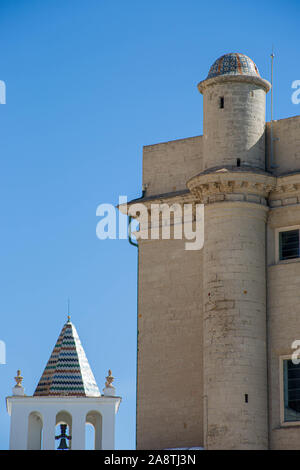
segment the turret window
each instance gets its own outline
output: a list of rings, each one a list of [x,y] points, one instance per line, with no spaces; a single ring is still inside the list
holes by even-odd
[[[219,105],[220,109],[223,109],[224,107],[224,97],[220,97],[219,101]]]

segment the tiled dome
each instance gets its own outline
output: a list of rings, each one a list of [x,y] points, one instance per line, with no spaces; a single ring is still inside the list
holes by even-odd
[[[225,75],[240,75],[253,76],[260,77],[259,72],[257,67],[255,63],[250,58],[243,54],[237,53],[229,53],[224,55],[217,59],[211,67],[208,74],[207,79],[218,76]]]

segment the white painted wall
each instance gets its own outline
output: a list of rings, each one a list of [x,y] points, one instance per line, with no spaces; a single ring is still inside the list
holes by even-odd
[[[121,397],[110,397],[106,396],[96,397],[41,397],[13,396],[7,398],[7,408],[8,412],[11,417],[10,436],[10,450],[26,450],[28,447],[28,432],[32,433],[29,417],[32,412],[36,412],[41,416],[43,423],[43,450],[54,450],[56,446],[55,443],[55,430],[57,413],[65,411],[72,416],[72,450],[85,450],[85,428],[87,415],[94,411],[100,413],[102,420],[102,450],[113,450],[115,443],[115,416],[117,412],[121,401]],[[97,433],[100,432],[98,428]]]

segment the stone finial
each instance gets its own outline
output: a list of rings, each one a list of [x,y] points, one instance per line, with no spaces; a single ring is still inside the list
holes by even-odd
[[[107,396],[114,396],[115,394],[115,388],[112,384],[113,380],[114,382],[114,377],[112,376],[112,372],[109,368],[108,372],[108,376],[106,378],[105,387],[103,390],[103,394]]]
[[[17,376],[14,377],[16,384],[13,388],[13,395],[16,396],[25,396],[23,384],[22,386],[23,377],[20,370],[17,370]]]
[[[23,376],[21,376],[21,371],[19,370],[17,370],[17,376],[14,378],[16,382],[16,387],[22,387]]]
[[[113,387],[112,384],[113,380],[114,382],[114,377],[112,376],[112,372],[109,368],[108,372],[108,376],[106,378],[105,386],[106,388]]]

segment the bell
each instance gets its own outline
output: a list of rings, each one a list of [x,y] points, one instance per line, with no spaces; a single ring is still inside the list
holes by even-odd
[[[65,424],[61,424],[60,426],[61,430],[61,434],[59,436],[55,436],[55,440],[60,439],[60,442],[58,447],[57,450],[69,450],[66,439],[71,440],[71,436],[67,436],[66,433],[67,425]]]
[[[67,450],[70,448],[67,445],[66,440],[65,438],[61,438],[61,440],[57,449],[58,450]]]

